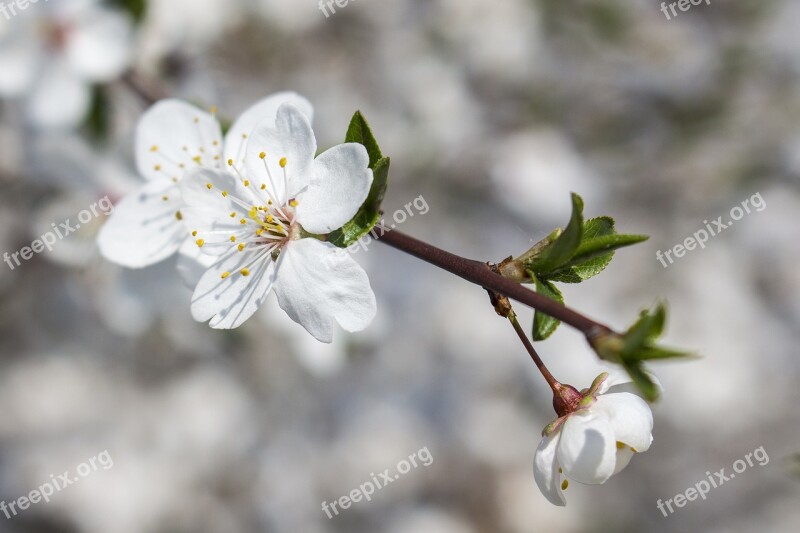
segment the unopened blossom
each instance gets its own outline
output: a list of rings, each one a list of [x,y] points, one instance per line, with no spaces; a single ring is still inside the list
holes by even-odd
[[[552,504],[565,506],[564,491],[568,488],[570,479],[585,484],[601,484],[626,467],[634,454],[646,451],[652,443],[653,418],[648,403],[632,392],[631,382],[610,378],[606,372],[595,379],[590,388],[581,392],[569,386],[563,386],[554,403],[560,417],[546,427],[534,457],[534,476],[539,489]]]
[[[337,247],[319,237],[343,226],[353,217],[368,195],[373,178],[366,149],[361,144],[349,143],[335,146],[316,157],[317,143],[308,118],[296,106],[285,104],[278,109],[276,121],[264,121],[253,130],[247,143],[244,165],[228,160],[236,175],[221,170],[199,169],[192,171],[180,184],[186,206],[183,218],[199,249],[216,257],[215,262],[201,278],[193,294],[191,309],[195,320],[208,322],[212,328],[236,328],[250,317],[273,290],[281,308],[321,342],[332,342],[334,322],[349,332],[362,330],[370,323],[376,312],[375,298],[366,274],[350,255],[337,253]]]
[[[314,109],[306,99],[292,92],[276,93],[260,101],[242,114],[223,138],[221,127],[213,111],[207,112],[180,100],[170,99],[159,101],[143,115],[137,126],[135,144],[136,164],[140,173],[148,182],[129,194],[116,206],[114,212],[101,231],[98,240],[100,251],[107,260],[131,268],[142,268],[163,260],[181,250],[178,267],[193,286],[200,277],[196,274],[198,254],[197,248],[182,222],[184,205],[179,184],[184,175],[193,169],[205,168],[233,172],[227,161],[242,164],[247,136],[255,125],[263,121],[274,121],[279,106],[286,102],[292,103],[311,120]]]
[[[25,10],[20,7],[21,2],[0,2],[0,70],[0,97],[24,99],[28,117],[34,125],[44,128],[65,128],[77,126],[85,116],[90,106],[92,84],[107,82],[117,78],[129,65],[131,59],[133,28],[132,21],[124,13],[105,7],[97,0],[81,0],[55,1],[50,2],[26,3]]]

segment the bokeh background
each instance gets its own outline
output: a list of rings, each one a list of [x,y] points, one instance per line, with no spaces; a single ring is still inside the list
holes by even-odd
[[[484,291],[378,243],[355,256],[368,272],[378,300],[378,316],[367,331],[321,346],[269,302],[268,309],[234,332],[213,331],[188,315],[190,289],[182,286],[171,261],[139,271],[126,271],[101,259],[93,243],[101,218],[14,270],[0,264],[0,498],[9,502],[107,449],[115,466],[97,472],[9,520],[0,514],[0,532],[373,532],[377,533],[670,532],[788,532],[800,529],[797,428],[800,225],[800,3],[793,0],[713,1],[667,20],[657,1],[633,0],[353,0],[326,18],[314,0],[154,0],[114,3],[130,21],[130,66],[147,86],[233,116],[274,90],[294,89],[313,101],[320,147],[340,143],[352,112],[362,109],[392,162],[387,214],[422,195],[430,209],[407,220],[401,230],[468,257],[493,261],[521,252],[568,219],[570,190],[584,195],[587,215],[612,214],[621,231],[652,235],[647,243],[621,251],[606,272],[581,286],[565,286],[567,303],[620,329],[660,297],[671,305],[667,342],[702,353],[697,362],[651,365],[666,390],[655,413],[654,445],[602,487],[569,485],[566,508],[552,507],[532,480],[532,460],[541,430],[553,417],[548,390],[506,322],[494,315]],[[117,199],[141,183],[132,161],[132,131],[146,104],[118,75],[94,87],[87,121],[55,127],[47,122],[68,104],[59,90],[47,96],[48,113],[31,113],[27,93],[0,100],[0,251],[12,252],[105,195]],[[539,349],[557,378],[582,388],[603,369],[578,333],[563,327]],[[435,460],[330,520],[320,508],[425,446]],[[762,445],[770,458],[665,519],[656,500],[668,499]],[[654,257],[758,192],[767,204],[665,269]],[[50,0],[0,22],[0,59],[17,58],[36,37],[14,31],[55,5],[76,6],[84,0]],[[526,324],[533,313],[517,307]]]

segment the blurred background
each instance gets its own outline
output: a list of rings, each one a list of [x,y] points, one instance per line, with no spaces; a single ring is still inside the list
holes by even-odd
[[[378,302],[378,316],[367,331],[321,346],[269,301],[266,309],[236,331],[215,331],[190,319],[189,296],[170,260],[144,270],[125,270],[101,259],[94,244],[102,216],[16,268],[0,265],[0,501],[10,502],[106,450],[114,463],[0,523],[2,532],[283,532],[470,533],[497,532],[788,532],[800,529],[797,432],[800,227],[800,3],[790,0],[705,2],[668,18],[654,0],[409,0],[351,0],[322,10],[316,0],[49,0],[6,14],[12,0],[4,0],[0,24],[0,252],[12,253],[106,195],[115,201],[142,183],[133,163],[133,128],[148,104],[122,78],[133,69],[143,85],[232,117],[275,90],[295,90],[312,100],[320,148],[341,142],[353,111],[362,109],[393,165],[384,208],[389,215],[421,195],[430,209],[407,219],[401,230],[470,258],[495,261],[523,251],[569,218],[571,190],[584,196],[587,216],[613,215],[621,232],[650,234],[649,242],[623,251],[603,274],[580,286],[563,286],[568,304],[621,330],[660,297],[671,305],[666,343],[697,350],[702,360],[651,366],[666,390],[655,410],[654,445],[602,487],[570,485],[565,509],[549,505],[533,483],[532,462],[542,427],[553,418],[550,393],[509,326],[494,313],[483,290],[378,243],[354,256],[368,271]],[[538,349],[558,379],[582,389],[603,369],[580,335],[564,326]],[[666,518],[655,506],[762,446],[770,458]],[[766,204],[665,269],[655,257],[758,192]],[[330,519],[322,508],[425,446],[434,460]],[[67,46],[74,30],[91,36]],[[533,312],[516,306],[527,325]]]

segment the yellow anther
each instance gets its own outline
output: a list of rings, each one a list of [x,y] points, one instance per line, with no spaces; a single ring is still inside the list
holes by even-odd
[[[565,490],[568,488],[569,484],[568,480],[566,479],[564,479],[561,485],[561,489],[564,490]]]
[[[248,215],[249,217],[254,218],[257,216],[257,208],[255,207],[253,207],[249,210]]]
[[[240,224],[245,225],[247,222],[248,221],[244,218],[243,217],[240,221]]]
[[[152,145],[150,149],[151,152],[157,152],[159,149],[157,145]]]
[[[229,277],[230,276],[230,272],[226,271],[221,274],[221,279],[225,279]]]
[[[155,165],[154,168],[155,171],[160,171],[161,169],[161,165]]]
[[[240,243],[238,246],[238,249],[241,253],[244,250],[245,246],[245,244],[244,243]]]
[[[194,123],[196,124],[199,123],[200,119],[199,117],[195,117],[194,119]]]
[[[232,218],[235,218],[236,216],[236,212],[234,211],[235,212],[231,212],[229,216]]]
[[[205,241],[202,239],[198,239],[197,238],[196,243],[198,247],[202,247],[204,245]]]
[[[617,441],[616,443],[616,447],[617,449],[621,449],[625,448],[626,445],[622,442],[621,441]]]
[[[221,159],[219,155],[215,155],[213,158],[213,160],[218,161]]]
[[[263,228],[258,228],[260,229],[257,229],[255,233],[256,233],[257,236],[261,236],[262,235],[264,230]]]
[[[176,211],[176,213],[175,215],[177,220],[179,220],[179,221],[183,219],[182,215],[180,211]]]
[[[211,190],[213,187],[214,186],[210,183],[207,183],[206,185],[207,189]]]
[[[243,139],[247,139],[248,137],[249,136],[245,133],[243,133],[242,136]]]
[[[292,207],[296,207],[298,204],[297,200],[293,199],[291,201],[290,199],[289,205]]]
[[[266,220],[268,223],[272,223],[274,220],[273,216],[272,215],[268,215],[266,219]]]
[[[180,167],[178,168],[185,169],[185,164],[181,163],[178,166]]]
[[[249,276],[250,272],[249,269],[245,268],[244,268],[240,270],[240,273],[244,276]]]
[[[191,234],[194,238],[195,235],[196,237],[198,233],[195,229],[194,232],[193,230]]]
[[[171,178],[172,182],[177,183],[178,181],[178,177],[173,177]]]
[[[211,115],[212,114],[216,114],[218,110],[217,106],[213,105],[210,108]]]
[[[234,236],[233,234],[230,238],[231,243],[232,242],[235,242],[236,240],[235,234]]]
[[[161,197],[163,201],[168,201],[169,199],[170,198],[166,195],[165,195]]]
[[[272,200],[268,200],[268,205],[272,205]]]
[[[192,160],[198,164],[201,164],[202,160],[201,156],[198,155],[198,156],[193,157]]]
[[[245,187],[249,187],[250,184],[249,180],[244,180],[244,182],[243,182]]]
[[[261,190],[265,190],[266,188],[266,186],[263,182],[260,187]]]
[[[281,167],[281,168],[285,168],[288,162],[286,157],[282,157],[284,158],[281,158],[279,163]]]
[[[222,191],[222,193],[221,193],[223,197],[227,197],[228,196],[228,192],[226,191]]]
[[[266,153],[262,151],[262,152],[259,153],[259,158],[263,160],[264,158],[265,160],[266,154]]]
[[[229,166],[233,166],[233,159],[229,159],[228,158],[227,163]]]
[[[212,143],[213,146],[217,146],[219,145],[219,141],[218,140],[214,140]]]

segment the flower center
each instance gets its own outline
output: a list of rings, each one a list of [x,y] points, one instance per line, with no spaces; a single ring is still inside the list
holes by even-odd
[[[301,227],[296,221],[296,211],[298,200],[287,197],[289,193],[287,169],[288,161],[286,157],[281,157],[278,161],[279,166],[277,182],[266,161],[266,155],[263,151],[259,156],[264,163],[265,173],[263,182],[256,183],[243,174],[232,159],[227,160],[228,165],[248,192],[240,197],[225,190],[220,191],[211,183],[205,184],[210,194],[220,194],[234,205],[234,210],[229,213],[230,221],[237,229],[232,230],[228,241],[222,242],[217,241],[209,245],[227,246],[226,254],[244,253],[245,265],[238,270],[238,274],[249,277],[252,267],[269,260],[276,261],[283,247],[291,241],[301,238]],[[195,231],[191,233],[196,239],[196,244],[201,247],[206,245],[206,241]],[[226,271],[220,275],[223,280],[235,273]]]

